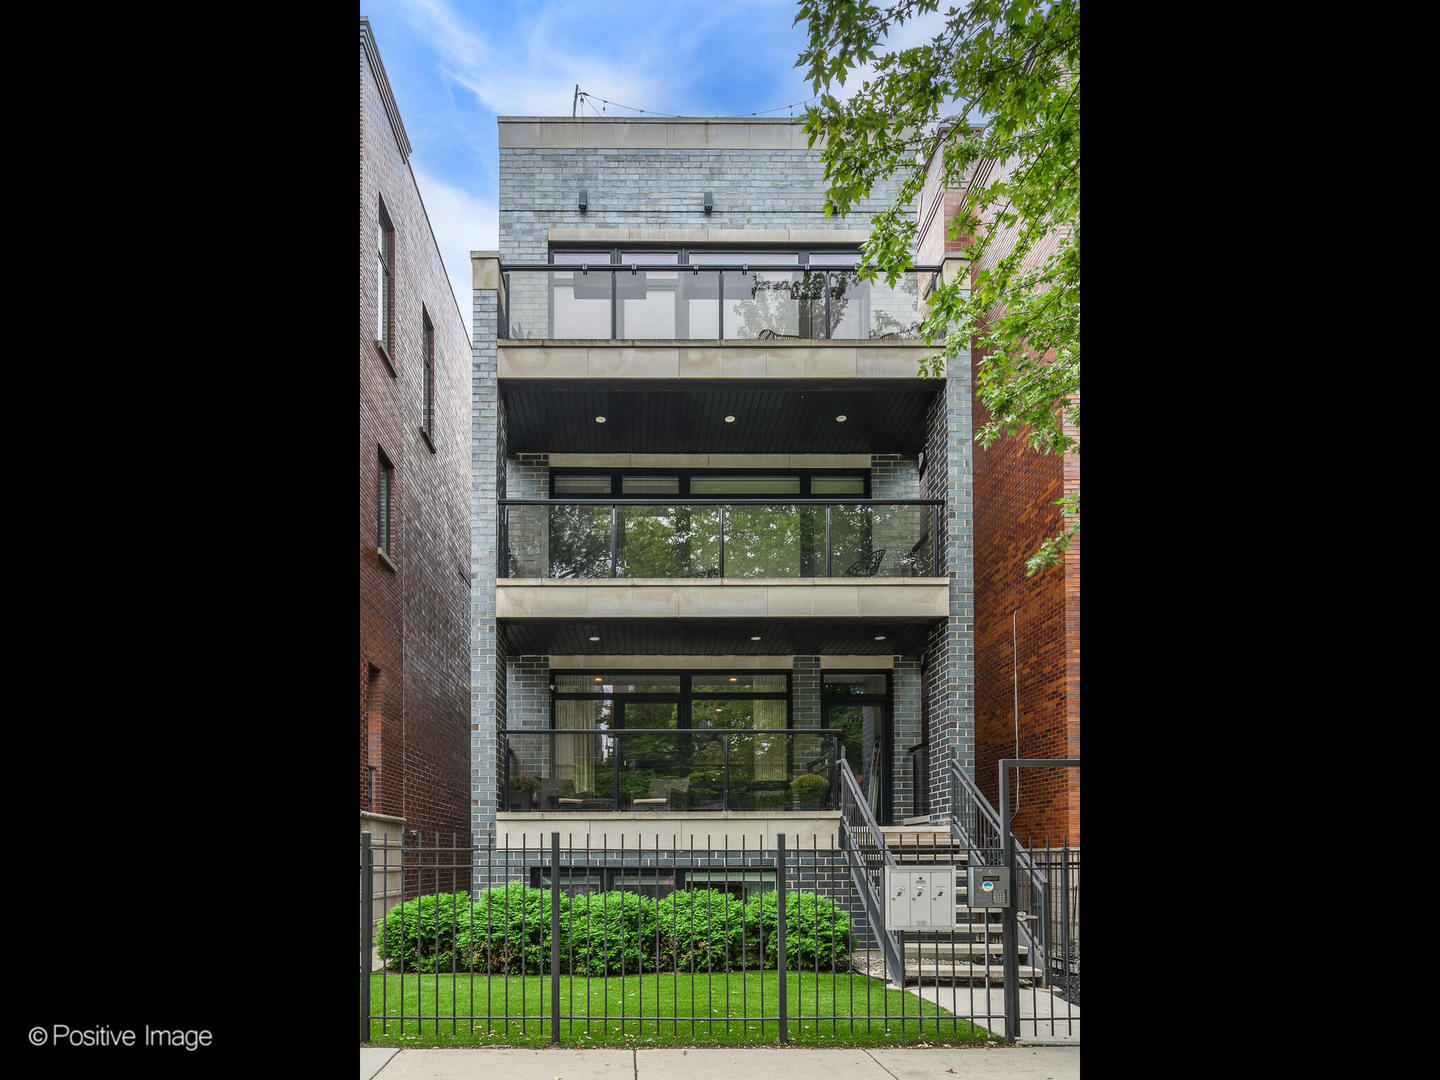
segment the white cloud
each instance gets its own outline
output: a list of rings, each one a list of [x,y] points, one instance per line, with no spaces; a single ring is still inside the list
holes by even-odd
[[[674,97],[675,69],[670,66],[676,53],[688,51],[685,43],[666,38],[666,49],[658,50],[649,43],[618,52],[612,33],[594,35],[596,55],[574,54],[560,45],[562,27],[579,21],[567,6],[526,6],[521,32],[498,44],[468,25],[464,18],[441,0],[412,0],[407,4],[414,25],[438,52],[442,74],[474,94],[483,106],[499,115],[569,115],[575,86],[639,108],[663,108]]]
[[[688,82],[707,71],[706,57],[720,45],[734,46],[739,7],[750,7],[758,2],[690,6],[667,3],[625,9],[601,0],[563,0],[525,5],[513,31],[489,35],[444,0],[405,0],[404,8],[412,27],[436,50],[442,75],[472,93],[485,108],[499,115],[569,116],[576,84],[588,93],[639,109],[702,115],[714,111],[706,101],[695,99]],[[627,116],[635,113],[610,108],[602,115]],[[593,115],[582,101],[582,115]]]
[[[411,167],[461,314],[468,330],[471,322],[472,303],[470,250],[494,250],[498,248],[498,207],[494,201],[478,198],[466,191],[445,183],[418,166],[412,154]]]

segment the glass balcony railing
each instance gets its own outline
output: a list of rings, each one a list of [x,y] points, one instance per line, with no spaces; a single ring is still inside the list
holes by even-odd
[[[501,810],[550,812],[744,810],[795,812],[835,809],[842,732],[825,728],[764,729],[676,728],[509,731],[498,732]]]
[[[503,578],[710,578],[743,579],[874,577],[892,578],[944,576],[936,541],[943,502],[937,500],[849,501],[751,499],[726,502],[576,501],[505,500],[499,503],[502,561],[497,574]]]
[[[865,283],[852,268],[809,269],[678,265],[660,269],[608,264],[563,267],[506,269],[499,336],[510,339],[671,340],[915,340],[924,317],[919,301],[936,274],[936,269],[909,270],[890,287],[882,277]]]

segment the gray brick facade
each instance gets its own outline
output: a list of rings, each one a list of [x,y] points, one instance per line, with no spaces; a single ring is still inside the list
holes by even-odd
[[[499,157],[499,256],[507,264],[548,262],[553,244],[606,248],[663,244],[745,248],[765,238],[800,245],[790,234],[804,231],[809,246],[822,232],[856,245],[872,214],[891,205],[897,184],[883,181],[848,219],[826,218],[820,150],[800,146],[783,125],[756,125],[747,145],[664,145],[665,125],[632,124],[635,145],[606,145],[606,132],[620,142],[619,127],[574,124],[576,146],[546,145],[571,136],[538,123],[530,134],[506,134],[525,125],[502,118]],[[877,657],[876,670],[892,669],[892,740],[894,820],[909,814],[918,784],[929,784],[931,810],[944,810],[949,762],[974,769],[972,516],[969,371],[957,371],[937,396],[927,418],[924,462],[876,447],[870,458],[871,497],[876,500],[928,498],[945,499],[939,538],[933,537],[926,508],[904,508],[874,517],[871,550],[885,548],[884,574],[933,575],[937,542],[950,593],[950,616],[929,637],[921,656]],[[551,458],[546,453],[507,454],[497,378],[497,295],[476,289],[474,315],[472,565],[472,727],[474,826],[478,843],[494,836],[501,754],[495,733],[550,727],[550,657],[508,655],[494,618],[497,567],[503,576],[542,576],[548,561],[548,521],[542,508],[509,512],[502,525],[495,498],[548,499]],[[792,659],[792,726],[821,726],[822,657],[801,655]],[[547,325],[541,290],[512,284],[508,296],[510,324]],[[913,777],[909,750],[929,727],[931,777]],[[714,191],[714,211],[703,212],[702,192]],[[714,658],[696,657],[691,670],[714,666]],[[682,141],[718,136],[684,131]],[[541,763],[522,757],[518,766],[528,771]],[[589,203],[583,213],[576,202],[582,187]],[[532,754],[540,740],[521,740]]]
[[[497,564],[497,496],[502,489],[504,453],[497,376],[498,296],[494,290],[475,290],[472,318],[471,568],[471,682],[472,826],[477,842],[484,843],[493,833],[498,794],[496,785],[498,762],[497,732],[506,714],[505,653],[495,616]]]

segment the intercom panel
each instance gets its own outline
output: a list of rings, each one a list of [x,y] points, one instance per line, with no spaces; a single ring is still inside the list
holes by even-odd
[[[1011,906],[1010,874],[1008,868],[989,866],[969,866],[968,870],[967,893],[967,905],[972,908],[1005,908]]]

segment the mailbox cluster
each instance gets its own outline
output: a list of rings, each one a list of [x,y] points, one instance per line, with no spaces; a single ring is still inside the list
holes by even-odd
[[[956,925],[956,874],[954,866],[924,866],[920,867],[886,867],[885,874],[886,929],[891,930],[953,930]]]

